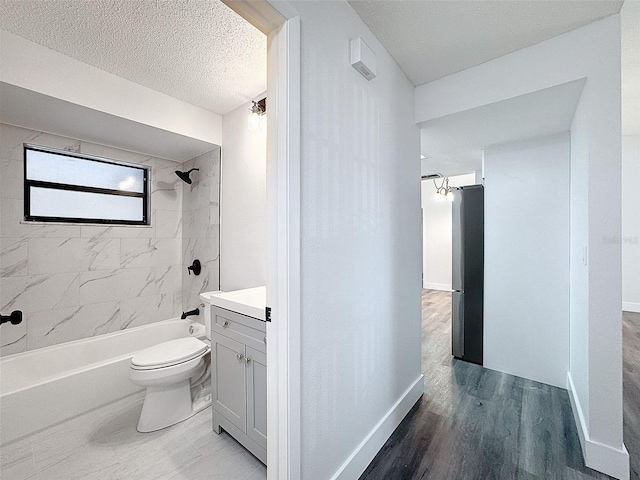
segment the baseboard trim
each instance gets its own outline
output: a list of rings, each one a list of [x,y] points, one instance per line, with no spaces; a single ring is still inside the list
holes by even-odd
[[[621,480],[629,480],[630,476],[629,454],[624,445],[620,449],[591,440],[580,401],[575,392],[575,388],[570,371],[567,374],[567,388],[578,433],[586,466]]]
[[[423,375],[420,375],[359,445],[333,476],[331,480],[351,480],[359,478],[384,444],[411,409],[420,398],[424,391],[424,380]]]
[[[452,286],[450,284],[446,284],[434,283],[425,282],[424,284],[423,282],[423,288],[426,289],[444,291],[450,291],[452,290]]]
[[[640,303],[626,302],[622,302],[622,310],[624,311],[631,312],[640,313]]]

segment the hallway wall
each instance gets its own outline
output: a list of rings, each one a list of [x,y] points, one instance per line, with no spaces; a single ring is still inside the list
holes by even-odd
[[[484,164],[485,180],[485,238],[484,367],[564,388],[569,364],[569,184],[570,141],[568,133],[486,148]]]
[[[622,307],[624,311],[640,312],[640,187],[640,135],[623,136],[622,147],[622,257]]]
[[[293,3],[301,16],[302,39],[301,44],[301,253],[301,420],[302,480],[357,478],[423,391],[420,363],[421,279],[420,158],[418,130],[414,120],[414,87],[347,2],[301,2]],[[366,81],[348,62],[349,41],[360,36],[376,54],[377,78]]]

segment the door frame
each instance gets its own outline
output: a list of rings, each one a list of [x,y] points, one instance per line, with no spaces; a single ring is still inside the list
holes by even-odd
[[[300,324],[301,314],[300,263],[300,147],[301,142],[300,121],[301,100],[300,91],[300,18],[298,12],[287,0],[221,0],[228,6],[261,31],[267,35],[267,217],[267,305],[271,307],[272,322],[267,324],[267,480],[299,480],[301,476],[301,388]]]

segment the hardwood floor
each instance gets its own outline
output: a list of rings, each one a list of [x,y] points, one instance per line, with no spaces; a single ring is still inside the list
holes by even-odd
[[[359,480],[400,480],[427,479],[438,480],[523,479],[527,480],[552,479],[580,480],[611,478],[585,466],[567,392],[562,389],[486,369],[482,367],[453,359],[450,352],[450,328],[451,294],[423,289],[422,306],[423,317],[422,332],[423,347],[422,366],[425,377],[425,394],[399,426],[363,474]],[[632,480],[638,480],[640,450],[640,314],[625,314],[625,441],[632,458]]]

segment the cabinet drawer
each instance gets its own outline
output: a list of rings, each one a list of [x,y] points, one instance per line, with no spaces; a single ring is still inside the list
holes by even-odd
[[[265,338],[266,332],[265,322],[260,320],[217,307],[211,306],[211,325],[212,333],[223,335],[242,343],[261,352],[266,352]]]

